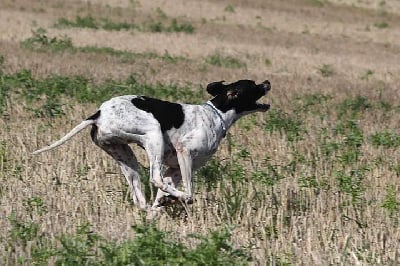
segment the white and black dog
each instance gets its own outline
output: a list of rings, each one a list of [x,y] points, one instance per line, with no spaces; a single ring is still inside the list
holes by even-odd
[[[257,85],[253,80],[241,80],[224,86],[224,81],[209,83],[206,91],[214,97],[203,105],[179,104],[142,96],[126,95],[113,98],[103,103],[97,112],[82,122],[59,140],[49,146],[34,152],[36,154],[50,150],[64,143],[86,127],[92,125],[91,136],[95,144],[104,150],[117,161],[130,186],[134,203],[140,208],[145,209],[147,205],[141,186],[137,160],[132,150],[128,144],[135,143],[144,148],[148,155],[150,171],[150,182],[158,188],[157,194],[152,209],[158,209],[161,205],[161,200],[164,196],[175,197],[189,204],[193,201],[193,170],[203,166],[208,159],[215,153],[219,144],[232,124],[242,116],[259,111],[264,112],[268,110],[271,105],[256,102],[269,91],[271,87],[269,80]],[[182,179],[184,191],[176,189]],[[162,173],[162,165],[167,166],[166,172]]]

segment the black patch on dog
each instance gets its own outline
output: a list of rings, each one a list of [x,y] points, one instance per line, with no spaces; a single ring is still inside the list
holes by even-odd
[[[131,102],[138,108],[147,112],[151,113],[158,121],[161,127],[161,130],[163,133],[173,127],[178,128],[183,124],[184,120],[184,114],[183,110],[182,105],[148,97],[144,96],[140,96],[142,97],[134,98]]]
[[[87,120],[97,120],[99,118],[100,114],[100,110],[97,111],[97,112],[86,119]]]
[[[94,124],[93,123],[90,133],[90,135],[93,142],[97,143],[97,133],[98,127]]]
[[[240,80],[230,84],[224,85],[222,81],[210,83],[207,87],[207,91],[211,94],[215,96],[212,101],[215,106],[223,112],[227,112],[229,110],[234,109],[238,114],[242,112],[255,110],[261,107],[261,105],[256,103],[257,100],[266,94],[266,92],[270,89],[270,85],[268,81],[257,85],[253,80]]]

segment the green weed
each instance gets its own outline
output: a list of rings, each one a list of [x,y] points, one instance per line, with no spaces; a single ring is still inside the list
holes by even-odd
[[[91,15],[90,15],[83,17],[77,16],[74,22],[65,18],[59,18],[57,22],[54,26],[60,28],[70,27],[87,28],[97,29],[99,28],[98,23]]]
[[[272,65],[272,61],[268,58],[267,57],[264,61],[264,64],[267,66],[271,66]]]
[[[247,265],[247,261],[251,261],[251,257],[247,254],[246,249],[248,248],[234,248],[230,240],[232,234],[229,229],[225,228],[217,231],[212,231],[209,235],[205,237],[200,235],[191,235],[191,236],[201,241],[194,250],[188,254],[189,260],[191,262],[193,262],[197,265]]]
[[[228,68],[241,68],[246,67],[246,64],[238,59],[230,56],[223,56],[217,53],[209,56],[205,59],[205,62],[211,65]]]
[[[328,0],[310,0],[308,1],[312,4],[311,5],[319,7],[321,7],[325,6],[326,3],[328,3]]]
[[[229,4],[225,7],[224,11],[227,12],[231,13],[235,13],[235,7],[233,5]]]
[[[391,168],[395,173],[397,177],[400,177],[400,164],[398,164],[391,167]]]
[[[30,256],[24,257],[18,257],[18,263],[22,264],[37,265],[46,265],[49,258],[55,255],[54,248],[51,247],[50,242],[44,234],[40,232],[40,225],[32,220],[32,216],[30,221],[24,221],[18,218],[15,212],[13,212],[8,219],[10,223],[11,227],[9,234],[8,242],[6,247],[8,252],[8,256],[10,256],[18,249],[22,247],[26,252]],[[40,216],[43,213],[39,213]],[[32,202],[28,200],[28,202]]]
[[[299,185],[300,187],[309,188],[319,188],[319,183],[316,178],[315,176],[306,176],[304,177],[300,177],[298,180]]]
[[[63,52],[67,51],[73,53],[81,52],[82,53],[87,53],[104,54],[109,55],[120,58],[122,63],[128,63],[136,60],[137,59],[161,59],[169,63],[174,63],[187,60],[186,58],[179,56],[171,56],[167,51],[162,55],[150,52],[138,53],[131,52],[129,51],[119,50],[109,47],[87,46],[80,47],[76,47],[72,44],[71,40],[67,37],[61,38],[53,37],[49,37],[44,29],[39,29],[33,32],[33,36],[23,41],[21,44],[25,49],[41,52]],[[1,105],[1,97],[0,99],[0,107]],[[0,92],[0,98],[1,96],[1,90]]]
[[[72,27],[82,28],[101,29],[112,31],[113,30],[119,31],[122,30],[128,30],[133,29],[144,32],[177,32],[192,33],[194,32],[194,28],[192,24],[184,22],[179,22],[174,18],[169,21],[169,23],[165,23],[161,21],[151,19],[139,25],[137,24],[125,22],[114,22],[106,18],[96,19],[90,15],[83,17],[77,16],[74,21],[63,18],[59,18],[54,26],[59,28]],[[162,20],[167,20],[167,17],[161,16]]]
[[[376,23],[375,22],[374,26],[379,29],[384,29],[389,27],[389,24],[387,22],[383,21],[380,22]]]
[[[203,97],[203,90],[194,90],[188,87],[182,87],[172,84],[149,84],[139,83],[133,74],[123,81],[109,80],[99,84],[95,84],[85,77],[79,76],[68,76],[54,75],[41,79],[36,79],[29,70],[22,70],[14,74],[10,75],[0,73],[1,86],[7,88],[5,92],[10,93],[11,87],[13,92],[17,92],[30,105],[26,109],[31,112],[37,117],[55,117],[64,115],[62,99],[61,95],[73,98],[82,103],[87,102],[91,102],[100,103],[114,96],[126,94],[145,95],[161,98],[178,100],[197,103],[201,101]],[[45,101],[43,104],[43,96],[45,96]],[[39,107],[36,103],[40,103]]]
[[[8,218],[11,225],[10,236],[11,240],[16,242],[24,247],[26,247],[29,241],[33,241],[38,235],[40,226],[37,223],[33,222],[23,222],[18,219],[15,212],[13,212],[9,218]]]
[[[384,132],[378,132],[374,134],[370,137],[371,141],[372,144],[376,147],[383,146],[381,147],[390,148],[395,148],[400,147],[400,134],[398,134],[394,132],[382,131]]]
[[[176,19],[172,19],[170,26],[166,28],[166,31],[169,32],[176,32],[193,33],[194,31],[194,27],[189,23],[179,23]]]
[[[39,197],[34,196],[25,200],[24,201],[23,205],[25,206],[25,210],[29,215],[32,220],[35,213],[40,216],[41,216],[46,213],[47,213],[47,207],[43,200]]]
[[[372,108],[372,104],[370,102],[366,97],[361,96],[357,96],[354,98],[348,98],[343,101],[339,104],[337,108],[338,110],[338,117],[341,118],[345,116],[353,118],[357,117],[358,115],[368,109]]]
[[[213,158],[207,162],[207,164],[199,169],[194,176],[196,177],[196,184],[207,187],[206,188],[208,192],[209,191],[215,188],[219,181],[220,181],[224,178],[223,177],[222,173],[226,172],[228,169],[229,165],[224,161]]]
[[[47,36],[46,32],[47,31],[42,28],[40,28],[32,32],[33,36],[27,39],[22,42],[22,46],[26,48],[31,49],[42,51],[51,50],[49,51],[56,52],[68,50],[74,50],[71,39],[68,37],[63,37],[61,38],[57,37],[53,37],[51,38]]]
[[[320,68],[319,69],[320,74],[324,77],[329,77],[333,76],[335,72],[334,71],[333,67],[332,66],[328,64],[325,64]]]
[[[297,101],[298,109],[302,110],[306,112],[313,109],[313,108],[317,109],[316,112],[320,112],[320,106],[324,104],[334,97],[320,93],[313,93],[311,94],[305,94],[301,96],[296,96],[295,98]]]
[[[365,191],[366,187],[364,183],[365,174],[370,171],[370,167],[364,166],[359,168],[351,170],[348,174],[343,170],[336,171],[335,176],[338,183],[338,187],[341,192],[351,197],[351,205],[358,206],[361,202],[362,196]]]
[[[397,200],[397,196],[396,187],[393,185],[391,185],[387,187],[386,191],[386,195],[381,205],[382,208],[386,209],[389,213],[390,217],[393,217],[397,215],[400,209],[400,201]]]
[[[86,223],[77,228],[76,234],[71,236],[67,235],[63,235],[57,238],[62,246],[56,250],[56,265],[96,265],[99,258],[101,254],[101,251],[97,249],[99,242],[103,240],[100,236],[93,232],[90,228],[90,224]]]
[[[7,142],[3,140],[3,141],[0,142],[0,172],[2,175],[5,171],[7,167],[8,158],[7,151]]]
[[[358,161],[358,160],[362,154],[361,147],[364,142],[364,135],[362,130],[358,125],[357,121],[353,120],[343,121],[338,123],[334,130],[336,135],[337,134],[342,136],[342,140],[340,144],[340,153],[339,157],[340,161],[343,165],[350,165]]]
[[[375,72],[369,69],[361,76],[362,81],[363,80],[369,80],[373,75],[374,73]]]
[[[13,253],[17,247],[21,245],[26,249],[27,257],[20,257],[19,262],[34,265],[47,265],[51,258],[55,265],[234,265],[246,265],[251,258],[248,254],[246,247],[234,248],[230,241],[231,233],[228,229],[213,231],[207,236],[197,235],[188,235],[199,243],[194,248],[190,248],[183,244],[170,238],[170,233],[158,230],[154,224],[146,225],[136,225],[132,227],[135,232],[135,238],[126,240],[119,243],[107,240],[93,231],[89,222],[78,226],[75,234],[66,234],[56,237],[57,243],[49,243],[39,231],[39,224],[32,222],[21,222],[14,213],[9,219],[12,227],[10,231],[9,255]]]
[[[2,114],[6,108],[7,102],[7,97],[10,87],[6,85],[6,83],[2,77],[3,77],[3,71],[2,67],[5,60],[4,56],[1,53],[0,55],[0,114]]]
[[[288,141],[296,141],[302,139],[303,135],[306,131],[304,128],[301,120],[293,115],[292,116],[278,109],[273,109],[275,110],[271,110],[267,113],[267,117],[265,126],[265,130],[270,133],[275,131],[279,131],[280,133],[285,135]]]

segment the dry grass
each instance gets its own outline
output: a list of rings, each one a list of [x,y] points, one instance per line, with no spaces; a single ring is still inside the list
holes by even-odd
[[[196,244],[184,237],[191,233],[207,234],[211,230],[229,225],[233,231],[233,243],[237,246],[253,246],[251,253],[254,265],[275,264],[315,265],[344,264],[360,265],[373,264],[395,265],[400,263],[399,206],[392,216],[382,206],[390,186],[394,186],[398,203],[400,164],[399,147],[389,148],[372,146],[369,137],[377,132],[390,131],[399,134],[400,34],[400,11],[398,1],[325,1],[321,0],[247,1],[116,1],[32,1],[20,0],[0,2],[0,54],[6,59],[0,69],[10,74],[29,68],[35,77],[42,78],[54,74],[69,76],[82,75],[100,83],[108,79],[121,80],[136,72],[140,82],[189,84],[195,90],[214,80],[232,81],[243,78],[272,81],[272,90],[269,97],[272,104],[272,111],[281,110],[292,117],[299,117],[307,131],[301,133],[302,139],[292,142],[287,140],[285,134],[265,130],[269,115],[258,114],[239,122],[231,131],[233,147],[225,140],[216,156],[223,162],[235,157],[244,148],[252,155],[235,162],[245,169],[247,181],[235,184],[229,177],[209,190],[199,184],[196,191],[196,201],[185,220],[183,214],[163,213],[157,223],[158,228],[174,232],[175,238],[189,245]],[[54,140],[96,110],[97,104],[81,104],[70,98],[62,98],[65,115],[57,118],[36,118],[26,109],[31,106],[14,93],[8,99],[9,105],[0,119],[0,205],[0,253],[4,254],[2,264],[15,265],[19,256],[30,256],[32,250],[14,243],[15,249],[9,251],[10,216],[13,210],[21,220],[32,220],[40,224],[41,229],[51,241],[63,233],[72,233],[78,225],[88,222],[93,225],[93,230],[106,238],[120,241],[133,237],[130,225],[142,223],[143,214],[131,205],[125,182],[114,162],[92,144],[87,134],[82,134],[59,149],[36,157],[31,157],[30,152]],[[73,18],[90,14],[99,18],[140,23],[159,16],[160,10],[168,17],[190,22],[196,28],[194,33],[153,33],[136,31],[112,31],[75,28],[58,29],[53,24],[61,17]],[[360,95],[375,106],[360,112],[355,119],[364,136],[359,158],[350,164],[342,164],[336,156],[324,157],[324,139],[344,145],[347,136],[334,133],[335,127],[346,120],[339,117],[341,103]],[[97,46],[138,53],[152,52],[160,56],[149,58],[139,56],[126,63],[114,55],[82,52],[38,52],[21,48],[20,42],[31,36],[31,29],[45,28],[49,36],[69,36],[76,47]],[[369,168],[362,176],[360,202],[352,204],[350,193],[344,193],[337,176],[363,167]],[[206,63],[206,57],[215,54],[234,57],[247,66],[239,68],[219,67]],[[265,170],[274,165],[281,176],[270,185],[250,180],[254,172]],[[40,197],[48,207],[45,214],[27,212],[26,201],[33,197]],[[302,110],[307,96],[323,94],[332,98],[313,106],[307,111]],[[241,193],[237,212],[231,213],[229,204],[223,194]],[[303,180],[314,177],[317,187],[304,187]],[[185,60],[169,61],[162,58],[167,51],[170,56],[180,56]],[[377,107],[379,101],[392,105],[389,109]],[[144,154],[138,149],[140,161],[147,164]]]

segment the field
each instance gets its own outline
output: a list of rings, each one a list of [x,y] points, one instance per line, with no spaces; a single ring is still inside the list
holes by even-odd
[[[0,265],[366,265],[400,265],[400,121],[400,2],[396,0],[230,0],[211,1],[59,0],[1,0],[0,8]],[[82,120],[94,113],[101,102],[113,96],[125,94],[141,94],[179,102],[201,103],[210,98],[204,89],[209,82],[223,80],[232,82],[239,79],[270,80],[272,89],[264,101],[272,104],[269,112],[254,114],[238,121],[222,143],[215,157],[195,173],[195,203],[186,207],[180,204],[166,208],[155,222],[146,221],[146,212],[138,210],[131,201],[127,184],[116,163],[92,143],[88,129],[58,149],[35,157],[31,152],[58,139]],[[142,150],[133,146],[142,165],[143,181],[149,201],[155,196],[148,183],[148,162]]]

